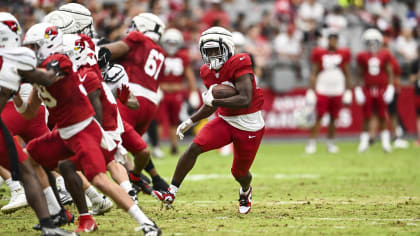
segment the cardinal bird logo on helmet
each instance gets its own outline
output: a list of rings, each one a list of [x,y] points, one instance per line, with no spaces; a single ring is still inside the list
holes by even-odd
[[[79,52],[80,53],[84,51],[85,49],[85,43],[83,39],[79,39],[75,41],[75,43],[74,50]]]
[[[2,23],[9,27],[12,32],[17,33],[18,33],[20,29],[18,24],[16,22],[12,21],[2,21]]]
[[[54,39],[58,34],[58,32],[57,27],[53,26],[46,28],[44,36],[44,38],[54,40]]]

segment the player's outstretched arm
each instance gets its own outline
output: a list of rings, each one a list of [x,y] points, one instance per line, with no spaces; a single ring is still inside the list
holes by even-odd
[[[30,71],[26,71],[18,70],[19,75],[22,76],[23,80],[28,82],[30,83],[34,83],[42,85],[48,87],[55,83],[55,82],[60,79],[64,76],[59,72],[53,69],[50,69],[45,71],[37,69],[35,69]]]
[[[111,54],[111,61],[117,60],[119,58],[124,56],[129,52],[130,48],[125,42],[121,41],[116,41],[118,42],[115,42],[103,45],[102,46],[107,48],[110,50]]]
[[[8,101],[8,100],[10,97],[13,91],[4,87],[0,87],[0,114],[1,112]]]
[[[203,119],[208,117],[214,113],[217,109],[217,107],[211,107],[206,105],[202,105],[198,111],[193,114],[190,118],[191,119],[193,123],[197,122]]]
[[[95,112],[95,118],[102,126],[102,104],[100,98],[101,93],[100,89],[96,89],[98,90],[93,91],[88,94],[88,97]]]
[[[252,101],[253,94],[252,75],[250,74],[246,74],[239,77],[235,80],[235,88],[237,89],[238,93],[238,94],[231,97],[229,97],[221,99],[214,99],[212,103],[213,106],[217,106],[236,109],[234,108],[245,108],[249,107]]]

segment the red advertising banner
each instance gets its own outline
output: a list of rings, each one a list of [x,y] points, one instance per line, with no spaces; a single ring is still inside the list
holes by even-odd
[[[263,116],[265,120],[266,128],[265,135],[278,135],[283,136],[298,135],[307,135],[308,130],[297,127],[295,119],[293,114],[296,110],[302,108],[305,104],[305,97],[306,89],[302,88],[298,88],[286,93],[277,94],[270,90],[264,90],[264,96],[265,100],[263,108]],[[344,106],[341,110],[336,124],[338,135],[343,134],[359,134],[361,131],[363,119],[363,115],[362,108],[354,102],[351,106]],[[414,91],[412,87],[402,87],[398,100],[398,109],[402,122],[408,133],[416,133],[416,117],[414,103]],[[324,116],[322,121],[323,127],[322,132],[326,131],[325,127],[328,125],[329,119],[328,115]]]

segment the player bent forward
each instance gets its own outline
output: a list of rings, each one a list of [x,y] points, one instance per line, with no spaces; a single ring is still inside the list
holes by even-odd
[[[204,105],[187,120],[180,124],[177,129],[177,134],[181,140],[184,134],[194,123],[211,115],[218,109],[219,116],[208,123],[203,127],[179,160],[168,192],[153,191],[152,194],[168,206],[172,204],[179,187],[187,174],[193,167],[198,156],[204,152],[222,147],[232,142],[234,146],[234,157],[231,172],[240,185],[239,213],[246,214],[250,211],[252,187],[250,185],[252,176],[249,171],[258,149],[264,132],[264,122],[260,110],[263,103],[262,91],[256,87],[251,61],[248,54],[234,54],[234,46],[231,33],[222,27],[212,27],[202,33],[199,44],[202,57],[205,63],[200,70],[201,77],[208,91],[203,93]],[[237,95],[221,99],[213,98],[212,89],[218,84],[227,84],[233,86],[237,91]]]

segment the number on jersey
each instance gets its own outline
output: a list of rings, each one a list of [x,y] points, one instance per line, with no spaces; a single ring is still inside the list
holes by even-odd
[[[157,49],[152,49],[149,54],[144,67],[145,73],[156,80],[157,80],[158,76],[162,66],[165,59],[164,55],[156,50]]]
[[[375,76],[379,74],[380,72],[380,61],[377,57],[373,57],[368,60],[368,70],[369,74]]]
[[[183,62],[181,58],[166,58],[165,61],[165,71],[164,69],[165,75],[173,74],[172,75],[176,76],[180,76],[183,74],[184,70]]]

